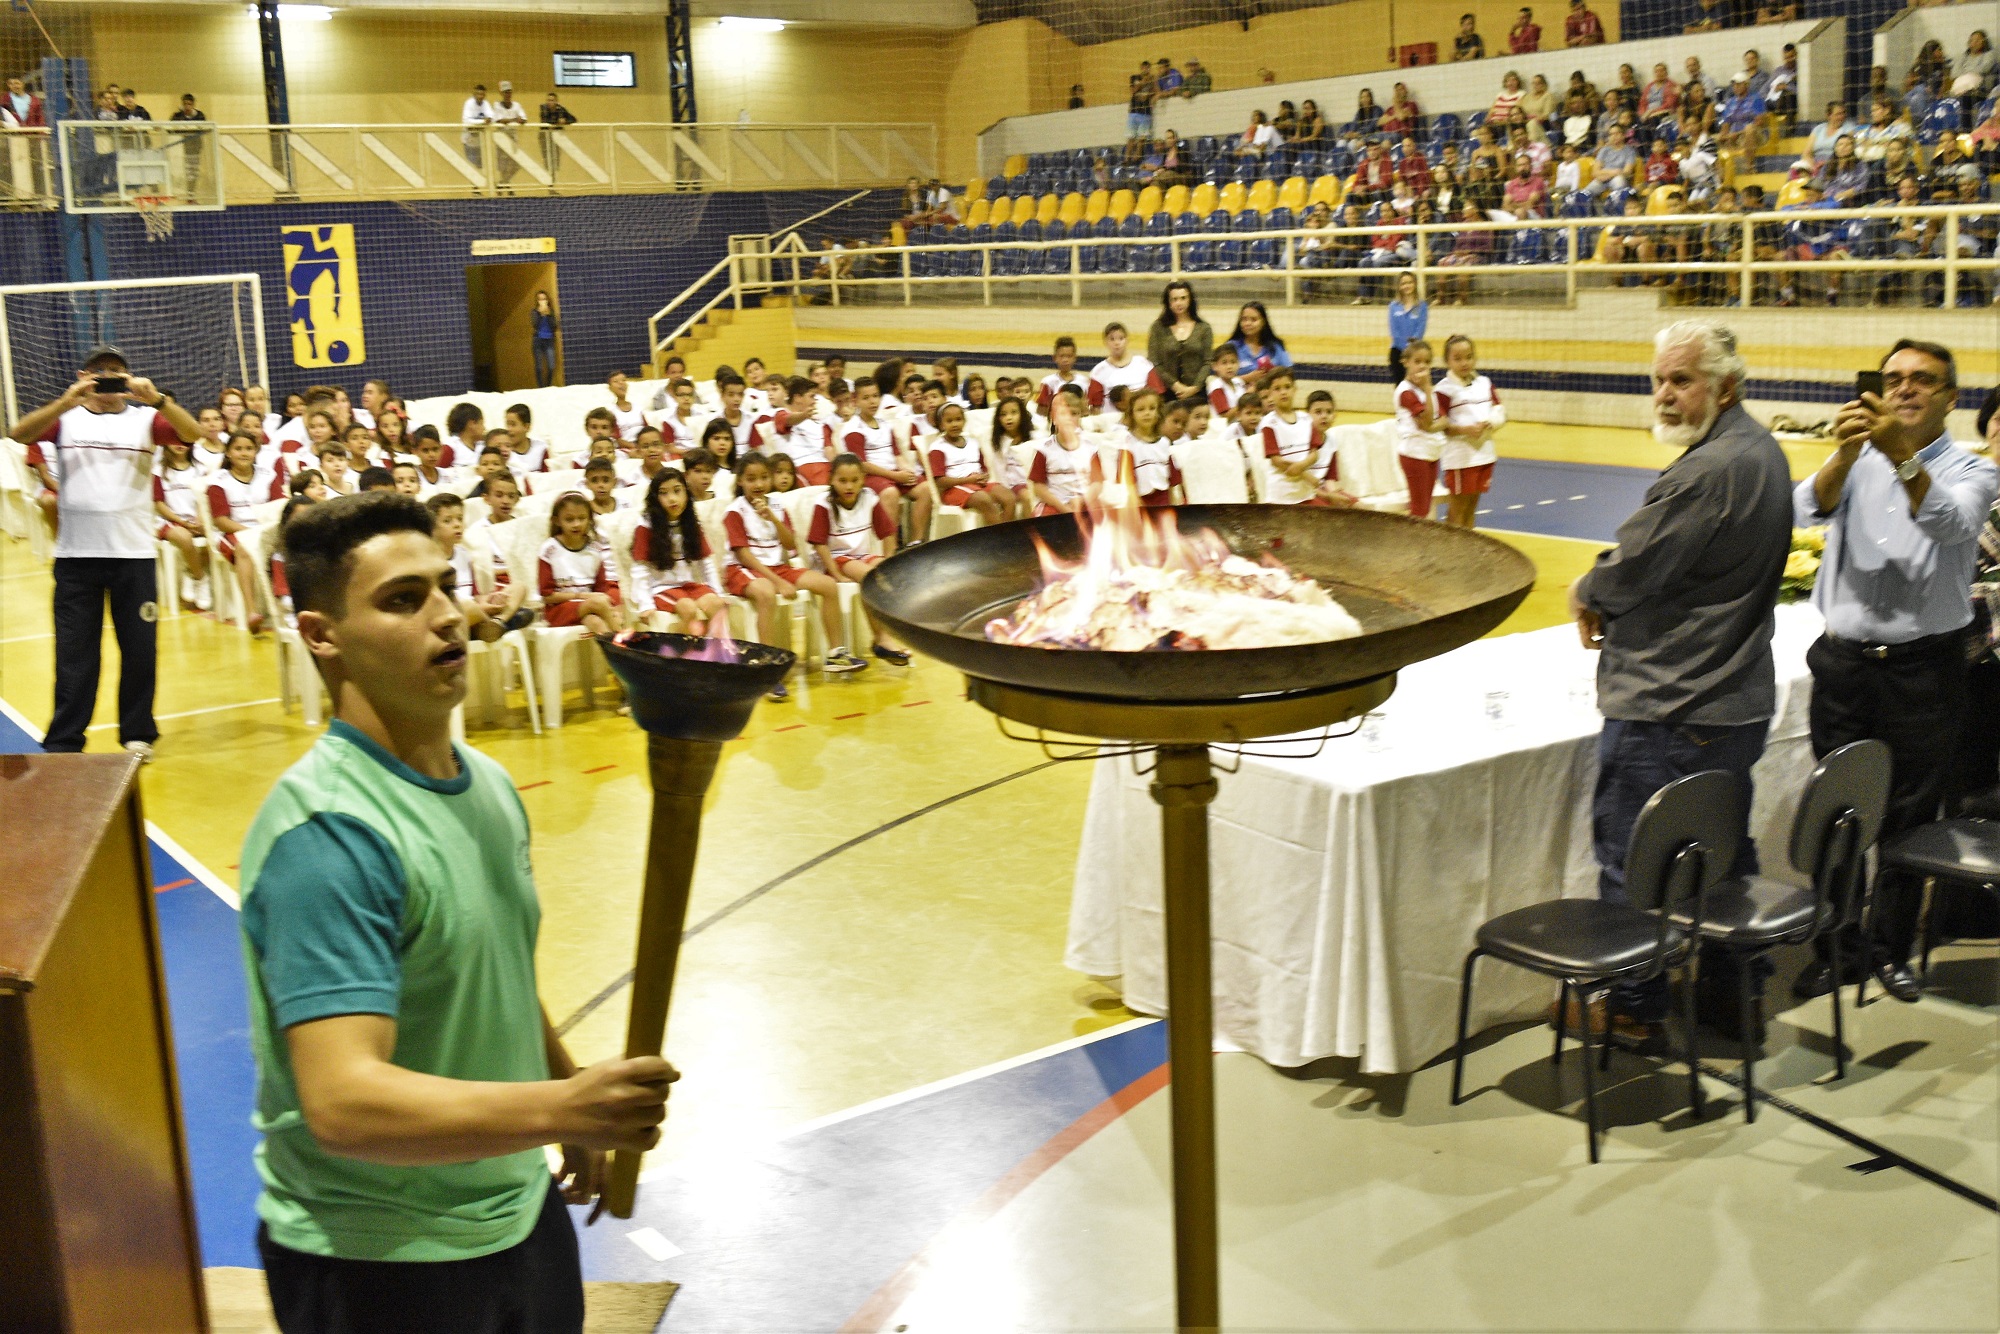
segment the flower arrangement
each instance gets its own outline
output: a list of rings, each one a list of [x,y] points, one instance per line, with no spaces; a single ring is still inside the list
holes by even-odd
[[[1780,602],[1798,602],[1810,598],[1823,557],[1826,531],[1824,527],[1793,529],[1790,550],[1785,565],[1780,588]]]

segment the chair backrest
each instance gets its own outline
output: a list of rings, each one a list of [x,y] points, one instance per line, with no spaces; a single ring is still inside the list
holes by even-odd
[[[1693,902],[1691,916],[1700,921],[1702,897],[1730,874],[1747,819],[1745,786],[1737,776],[1717,769],[1688,775],[1664,786],[1649,799],[1635,823],[1624,866],[1628,903],[1644,911],[1661,912]]]
[[[1891,753],[1887,743],[1869,738],[1839,748],[1822,758],[1807,781],[1792,829],[1789,852],[1793,866],[1812,880],[1823,914],[1822,925],[1853,921],[1866,874],[1866,855],[1879,836],[1887,806],[1891,776]]]
[[[1107,190],[1099,188],[1091,191],[1085,203],[1084,219],[1094,225],[1109,213],[1111,196]]]
[[[1148,184],[1138,192],[1134,208],[1135,212],[1142,218],[1149,218],[1162,210],[1164,193],[1157,184]]]
[[[1082,194],[1073,191],[1063,196],[1060,203],[1057,216],[1060,221],[1073,226],[1085,213],[1085,200]]]
[[[1219,208],[1217,187],[1205,182],[1196,186],[1190,191],[1184,211],[1201,215],[1205,215]]]
[[[1175,184],[1165,191],[1160,206],[1168,215],[1177,215],[1187,210],[1191,191],[1186,184]]]
[[[1250,186],[1246,196],[1245,206],[1259,214],[1267,213],[1275,206],[1277,198],[1277,187],[1271,180],[1261,179]]]
[[[991,202],[981,197],[972,203],[965,217],[966,225],[976,227],[987,222],[991,209]]]
[[[1245,205],[1247,194],[1245,187],[1239,182],[1233,181],[1221,188],[1218,197],[1218,207],[1232,216],[1242,210]]]
[[[1133,191],[1128,188],[1120,188],[1111,195],[1107,214],[1115,221],[1121,222],[1133,213],[1136,205],[1136,197]]]
[[[1247,503],[1249,498],[1242,453],[1236,445],[1216,434],[1212,434],[1174,446],[1171,453],[1182,474],[1187,500],[1191,504]]]
[[[1318,177],[1313,181],[1306,200],[1308,205],[1324,203],[1331,208],[1338,208],[1343,196],[1341,180],[1336,176],[1329,173]]]
[[[1286,179],[1278,190],[1276,197],[1276,206],[1285,208],[1295,213],[1303,210],[1308,201],[1310,186],[1308,180],[1303,176],[1294,176]]]
[[[583,468],[573,468],[526,474],[527,490],[530,496],[546,494],[554,495],[566,490],[583,490]]]
[[[1056,219],[1060,211],[1061,203],[1061,195],[1050,193],[1041,196],[1035,203],[1035,221],[1044,225]]]
[[[1013,154],[1006,159],[1002,169],[1003,177],[1010,178],[1020,175],[1028,169],[1028,157],[1023,154]]]
[[[1017,227],[1034,219],[1037,207],[1037,198],[1029,194],[1022,194],[1013,200],[1011,213],[1008,220]]]

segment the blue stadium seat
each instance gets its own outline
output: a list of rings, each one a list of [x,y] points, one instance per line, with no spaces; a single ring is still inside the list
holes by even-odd
[[[1254,159],[1245,158],[1235,164],[1233,179],[1238,183],[1248,186],[1254,183],[1258,179],[1259,163]]]
[[[1181,269],[1188,272],[1200,272],[1213,266],[1213,243],[1204,241],[1182,243],[1180,250]],[[1204,234],[1208,229],[1199,216],[1192,212],[1183,212],[1173,222],[1173,233],[1178,236]]]
[[[1440,145],[1455,139],[1461,134],[1461,118],[1451,113],[1442,113],[1433,118],[1432,129],[1432,140]]]
[[[1513,233],[1509,247],[1507,262],[1520,265],[1535,264],[1547,262],[1548,258],[1545,232],[1538,230],[1524,230]]]
[[[1292,210],[1283,206],[1276,206],[1265,215],[1263,225],[1266,230],[1279,231],[1290,230],[1296,226]]]
[[[1011,221],[1003,221],[993,226],[992,241],[1000,243],[1008,242],[1017,239],[1017,229]]]
[[[1233,177],[1234,166],[1223,159],[1218,159],[1208,164],[1203,170],[1202,178],[1207,184],[1220,187],[1228,183]]]
[[[1071,251],[1060,247],[1053,247],[1036,256],[1037,268],[1029,271],[1037,271],[1047,274],[1068,273],[1070,268]],[[1050,221],[1043,229],[1043,239],[1047,242],[1067,240],[1070,230],[1060,219]]]
[[[940,256],[920,252],[910,255],[912,276],[931,276],[940,270]],[[920,226],[909,230],[907,238],[909,246],[918,247],[939,243],[936,234],[945,230],[928,226]]]
[[[994,239],[993,228],[991,224],[983,223],[971,229],[971,239],[973,243],[978,244],[991,243]]]
[[[1484,110],[1479,110],[1466,115],[1464,123],[1464,132],[1469,137],[1486,122],[1488,113]]]
[[[1606,216],[1617,217],[1623,214],[1625,203],[1633,197],[1633,191],[1625,186],[1609,191],[1604,197],[1604,212]]]
[[[1935,145],[1943,135],[1957,133],[1960,128],[1960,105],[1954,97],[1943,97],[1933,104],[1918,127],[1918,140],[1926,146]]]
[[[1330,151],[1328,158],[1328,166],[1330,173],[1343,178],[1351,176],[1355,169],[1355,160],[1352,151],[1344,147],[1338,147]]]
[[[1560,216],[1567,218],[1582,218],[1594,216],[1595,212],[1593,198],[1582,191],[1572,191],[1564,198],[1560,210]]]
[[[1024,251],[1002,251],[997,253],[993,272],[1010,275],[1017,275],[1030,271],[1031,265],[1039,258],[1035,253]],[[1018,226],[1016,239],[1025,242],[1038,242],[1042,239],[1043,229],[1037,221],[1031,219]]]

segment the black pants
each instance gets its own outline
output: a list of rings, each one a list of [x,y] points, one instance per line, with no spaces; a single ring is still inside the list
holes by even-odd
[[[1991,797],[2000,782],[2000,660],[1988,653],[1968,668],[1967,704],[1953,766],[1945,796],[1948,811],[1955,811],[1968,797]]]
[[[1822,636],[1808,651],[1807,662],[1813,678],[1809,731],[1815,755],[1822,757],[1841,746],[1863,739],[1878,739],[1890,746],[1892,769],[1889,803],[1881,833],[1882,842],[1938,818],[1966,707],[1966,664],[1963,635],[1953,633],[1890,649],[1887,656],[1875,657],[1854,645]],[[1900,873],[1877,875],[1872,892],[1872,935],[1879,948],[1898,963],[1907,960],[1913,949],[1921,900],[1921,881]],[[1854,959],[1861,940],[1852,926],[1842,954]],[[1831,956],[1823,936],[1814,942],[1822,960]]]
[[[571,1219],[552,1180],[535,1228],[526,1239],[511,1248],[475,1259],[433,1262],[359,1261],[306,1254],[276,1245],[261,1223],[256,1238],[274,1311],[283,1334],[524,1334],[577,1334],[583,1327],[584,1304],[578,1247]]]
[[[1387,368],[1399,383],[1404,377],[1404,353],[1402,349],[1391,346],[1388,351]]]
[[[82,752],[98,692],[104,606],[108,598],[121,661],[118,697],[120,742],[154,742],[159,735],[153,717],[157,654],[155,561],[151,558],[68,558],[56,559],[53,610],[56,660],[53,715],[43,745],[48,752]]]

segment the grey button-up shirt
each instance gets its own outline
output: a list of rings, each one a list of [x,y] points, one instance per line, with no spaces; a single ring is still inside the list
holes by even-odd
[[[2000,485],[1994,464],[1954,444],[1947,432],[1916,455],[1931,480],[1924,499],[1913,515],[1907,490],[1887,457],[1871,445],[1864,446],[1847,476],[1839,502],[1830,514],[1819,512],[1812,478],[1798,484],[1793,496],[1800,526],[1829,525],[1823,563],[1815,582],[1813,600],[1833,637],[1868,644],[1898,644],[1966,627],[1972,616],[1967,592],[1976,572],[1978,535]]]
[[[1665,470],[1618,532],[1616,549],[1602,554],[1578,587],[1579,599],[1604,620],[1604,646],[1598,670],[1598,705],[1607,719],[1735,726],[1770,719],[1777,704],[1771,647],[1775,605],[1790,544],[1792,500],[1789,464],[1775,438],[1738,405],[1720,414],[1710,433]]]

